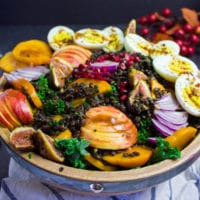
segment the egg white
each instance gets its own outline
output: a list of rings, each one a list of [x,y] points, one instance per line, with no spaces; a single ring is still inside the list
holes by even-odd
[[[60,48],[65,46],[72,42],[74,37],[74,31],[70,28],[65,26],[59,25],[60,26],[56,26],[50,29],[50,31],[49,31],[47,36],[47,40],[52,49],[56,50],[60,49]],[[68,43],[66,38],[66,43],[64,43],[61,45],[60,45],[54,41],[54,36],[58,34],[61,31],[63,31],[71,35],[72,39],[72,41],[68,41]]]
[[[145,56],[149,56],[150,54],[150,52],[153,46],[152,44],[142,37],[136,34],[130,33],[125,36],[124,45],[125,48],[127,50],[125,51],[132,52],[140,53]]]
[[[185,99],[183,96],[183,91],[185,87],[192,85],[190,84],[194,84],[194,80],[195,78],[195,83],[199,83],[200,85],[200,79],[199,77],[192,74],[184,74],[180,76],[179,76],[176,81],[175,86],[175,94],[178,101],[184,110],[188,112],[190,114],[194,116],[200,117],[200,108],[196,106],[196,105],[191,102],[189,102],[189,99]]]
[[[113,26],[110,26],[103,29],[103,32],[105,32],[109,39],[109,41],[105,47],[102,49],[106,52],[117,52],[121,50],[123,48],[124,44],[124,35],[121,29],[117,27]],[[113,42],[115,46],[116,43],[116,47],[114,49],[112,46]],[[113,34],[116,37],[114,38],[113,39]]]
[[[89,49],[101,49],[106,46],[109,40],[107,34],[104,32],[100,30],[96,29],[86,28],[87,29],[82,29],[76,32],[74,37],[74,41],[76,44]],[[103,37],[103,42],[95,43],[93,43],[89,41],[85,38],[84,39],[84,34],[88,32],[88,31],[92,31],[102,36],[100,37]],[[82,37],[80,36],[83,35]],[[94,35],[93,37],[95,37]]]
[[[183,61],[183,62],[187,62],[191,67],[192,69],[191,73],[197,74],[196,73],[198,72],[198,68],[195,63],[191,60],[185,57],[177,55],[178,56],[166,55],[162,55],[155,57],[153,60],[153,65],[154,69],[160,76],[166,80],[171,82],[175,82],[179,75],[180,77],[181,73],[186,73],[183,71],[178,73],[172,70],[171,70],[169,65],[173,60],[174,59],[179,59]]]
[[[180,49],[179,45],[175,42],[170,40],[163,40],[153,45],[152,50],[150,54],[151,58],[153,58],[153,59],[157,57],[157,56],[164,55],[178,55],[180,53]]]

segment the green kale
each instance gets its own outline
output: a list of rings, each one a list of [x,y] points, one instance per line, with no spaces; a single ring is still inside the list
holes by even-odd
[[[44,104],[44,110],[46,114],[56,114],[61,115],[65,113],[65,102],[63,100],[59,99],[51,100],[53,99],[49,99],[45,101]]]
[[[169,142],[166,141],[161,138],[157,138],[156,140],[156,144],[157,146],[152,157],[150,161],[151,165],[152,163],[156,163],[167,159],[174,159],[179,158],[181,157],[181,153],[176,147],[172,147],[169,143]]]
[[[152,136],[151,135],[151,129],[150,131],[151,123],[151,119],[149,118],[144,118],[146,119],[141,119],[140,123],[139,121],[138,137],[137,140],[139,145],[140,144],[146,144],[147,142],[148,137]]]
[[[78,168],[82,168],[82,169],[86,168],[86,165],[84,161],[84,156],[88,153],[86,149],[89,145],[90,144],[89,141],[83,139],[79,140],[76,138],[70,138],[72,139],[67,139],[55,140],[55,147],[63,152],[63,153],[66,157],[67,160],[73,167]]]

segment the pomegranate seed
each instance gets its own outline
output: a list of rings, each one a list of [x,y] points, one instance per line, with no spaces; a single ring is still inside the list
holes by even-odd
[[[119,67],[121,68],[119,69],[125,70],[127,68],[125,64],[124,63],[120,63]]]
[[[150,31],[149,28],[145,27],[143,27],[142,29],[141,27],[140,33],[143,37],[144,36],[148,35]]]
[[[193,56],[195,52],[195,48],[193,47],[188,47],[188,54],[189,56]]]
[[[102,67],[101,70],[102,73],[106,73],[107,71],[106,67]]]
[[[129,60],[127,63],[128,66],[132,66],[134,63],[134,61],[133,60]]]
[[[120,100],[123,101],[125,101],[128,97],[128,96],[124,94],[125,95],[120,96]]]
[[[118,55],[113,55],[112,58],[115,62],[120,62],[121,61],[121,57]]]
[[[165,33],[167,29],[168,28],[164,25],[162,25],[159,27],[159,31],[162,33]]]
[[[128,83],[127,81],[121,81],[120,84],[121,87],[126,87]]]
[[[134,61],[137,62],[141,61],[140,60],[140,58],[141,57],[138,56],[134,57]]]
[[[143,16],[138,19],[138,23],[143,25],[147,23],[148,20],[146,16]]]
[[[192,43],[195,44],[199,43],[199,38],[196,34],[192,34],[190,37]]]
[[[161,12],[163,16],[168,17],[171,15],[172,15],[172,13],[171,9],[167,8],[164,8]]]
[[[189,24],[185,24],[183,27],[183,30],[187,33],[189,33],[193,31],[193,27]]]
[[[169,20],[169,19],[165,22],[165,26],[168,28],[172,27],[174,25],[174,21],[173,20]]]
[[[150,24],[151,22],[151,24],[157,21],[157,17],[156,17],[155,13],[153,13],[149,15],[147,19]]]
[[[182,44],[181,49],[180,51],[181,55],[187,55],[188,53],[188,48],[184,45],[183,46]]]

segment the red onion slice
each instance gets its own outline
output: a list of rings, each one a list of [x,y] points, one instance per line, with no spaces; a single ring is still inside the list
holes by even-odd
[[[157,120],[156,119],[152,119],[153,124],[156,129],[164,136],[166,137],[170,135],[175,131],[167,127],[162,124]]]
[[[99,69],[104,68],[109,72],[114,72],[117,68],[119,64],[118,62],[115,62],[107,60],[106,61],[100,62],[91,63],[90,66],[90,67],[94,68],[98,68],[96,69],[101,68]]]
[[[166,110],[170,110],[174,111],[175,110],[180,109],[180,106],[174,95],[170,94],[172,93],[167,93],[167,94],[157,101],[155,103],[155,107],[158,109]]]
[[[181,124],[187,123],[188,119],[188,113],[184,111],[173,111],[159,110],[155,109],[154,111],[154,115],[157,116],[158,116],[163,119],[176,125],[180,125]]]
[[[182,124],[178,124],[177,126],[177,124],[173,124],[173,122],[166,121],[166,120],[157,115],[155,115],[156,119],[162,124],[167,127],[175,131],[176,130],[181,129],[179,128],[186,127],[188,124],[188,122]]]

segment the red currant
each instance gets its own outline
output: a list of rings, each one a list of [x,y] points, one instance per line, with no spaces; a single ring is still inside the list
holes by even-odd
[[[157,15],[156,17],[155,13],[153,13],[149,15],[148,18],[148,22],[152,24],[153,23],[157,21]]]
[[[189,47],[188,48],[188,55],[193,56],[195,52],[195,48],[191,46]]]
[[[175,36],[178,38],[184,38],[185,34],[185,31],[183,29],[179,29],[175,32]]]
[[[182,56],[183,55],[184,56],[188,54],[188,50],[187,46],[183,45],[182,44],[180,52]]]
[[[138,19],[138,23],[143,25],[147,23],[148,20],[146,16],[143,16]]]
[[[175,41],[179,46],[179,47],[183,46],[184,42],[182,40],[178,39],[175,40]]]
[[[143,37],[144,36],[148,35],[150,31],[149,28],[145,27],[142,27],[140,31],[140,33]]]
[[[193,27],[189,24],[185,24],[183,27],[183,30],[187,33],[189,33],[193,31]]]
[[[163,16],[168,17],[172,14],[172,13],[171,9],[167,8],[164,8],[161,13],[162,13]]]
[[[166,32],[167,28],[165,25],[161,25],[160,27],[159,25],[159,32],[164,33]]]
[[[191,34],[193,35],[190,35],[191,42],[194,44],[200,43],[199,42],[199,37],[195,34]]]

